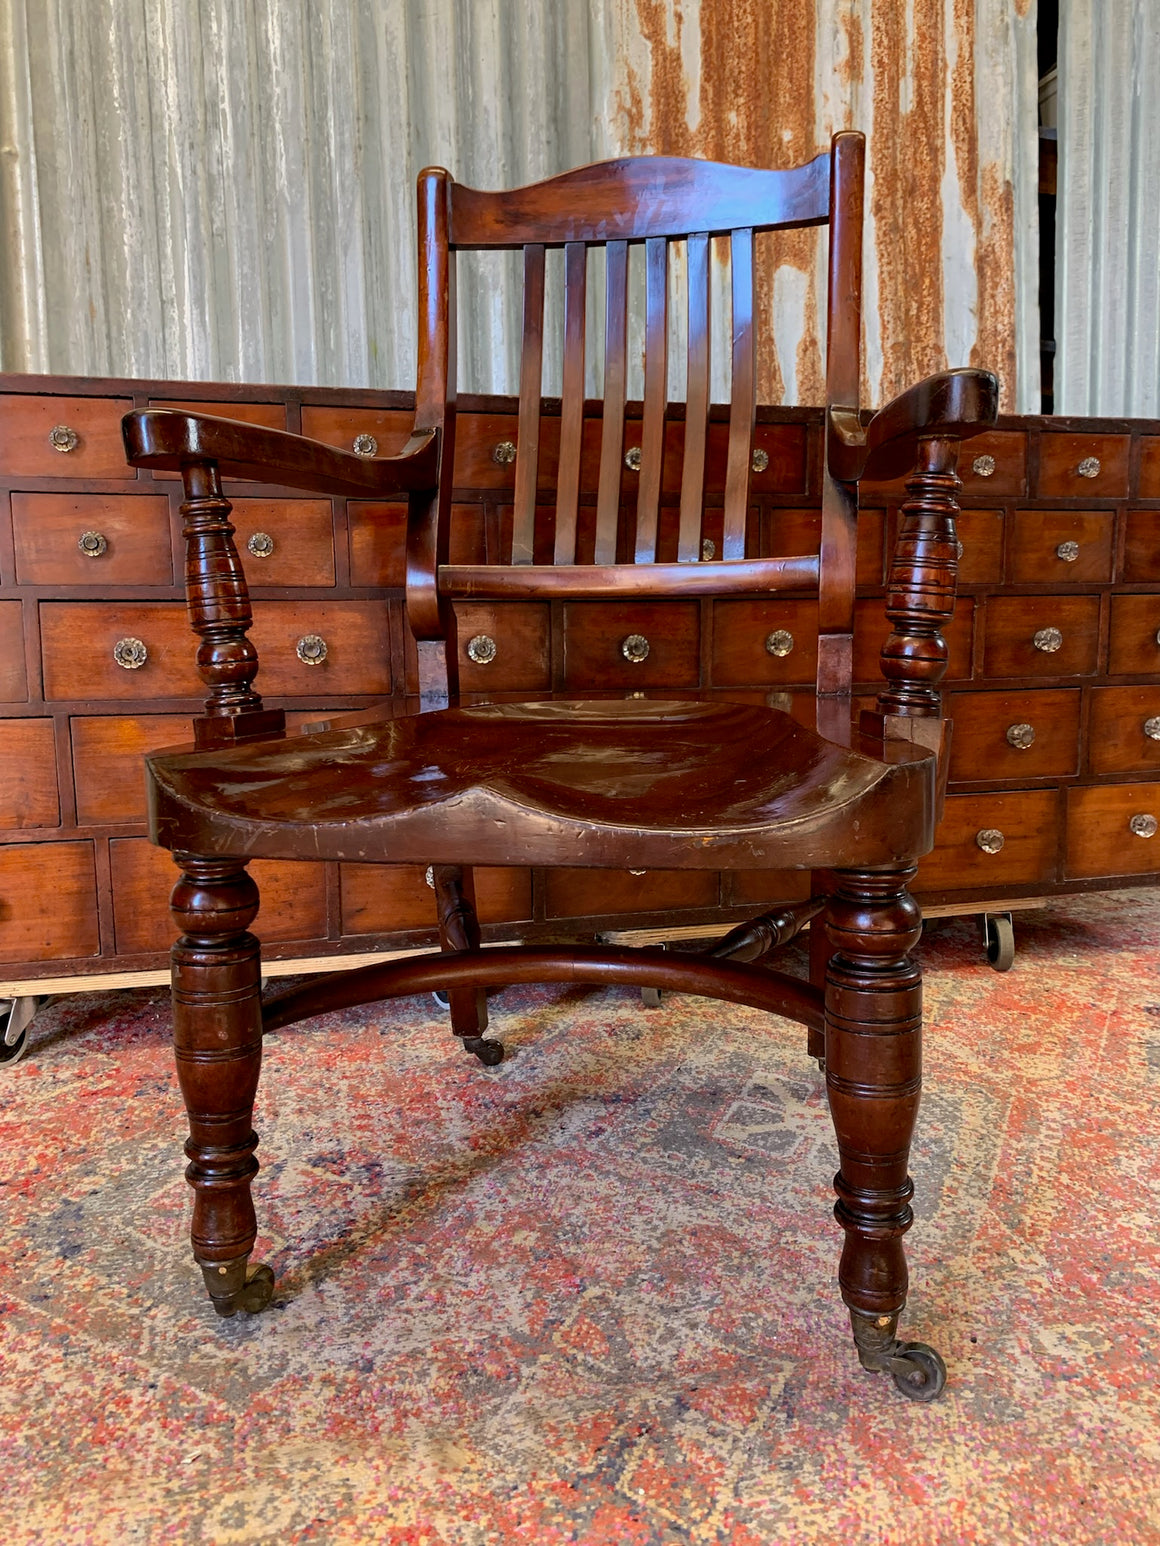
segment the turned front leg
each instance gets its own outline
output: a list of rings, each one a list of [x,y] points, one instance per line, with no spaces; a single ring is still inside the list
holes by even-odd
[[[921,971],[910,955],[921,935],[921,915],[907,888],[915,869],[836,873],[837,888],[827,905],[827,929],[832,949],[826,972],[826,1075],[828,1096],[840,1154],[835,1215],[846,1234],[838,1275],[863,1368],[890,1371],[905,1394],[927,1400],[940,1392],[946,1374],[938,1355],[921,1344],[900,1343],[896,1336],[898,1317],[906,1302],[908,1277],[902,1238],[912,1223],[909,1149],[921,1093]]]
[[[176,1068],[189,1119],[187,1179],[195,1191],[191,1243],[215,1307],[221,1315],[263,1308],[272,1294],[273,1274],[266,1266],[247,1273],[247,1263],[257,1232],[250,1184],[259,1167],[254,1152],[258,1141],[251,1122],[260,1069],[262,1041],[260,949],[248,927],[258,912],[259,891],[240,860],[174,855],[182,871],[171,896],[171,912],[182,933],[171,954]]]

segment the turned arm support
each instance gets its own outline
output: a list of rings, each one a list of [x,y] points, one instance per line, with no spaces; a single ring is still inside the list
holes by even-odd
[[[856,482],[863,479],[888,480],[905,475],[915,464],[918,440],[935,434],[962,441],[992,426],[998,413],[998,379],[988,371],[965,369],[941,373],[923,380],[898,396],[863,424],[857,408],[830,407],[827,422],[827,456],[830,475],[843,482]]]

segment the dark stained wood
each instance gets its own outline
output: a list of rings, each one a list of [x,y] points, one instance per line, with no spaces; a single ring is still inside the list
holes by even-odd
[[[231,516],[238,552],[244,552],[247,575],[253,586],[298,586],[314,588],[336,584],[332,507],[328,500],[280,500],[235,498]],[[272,550],[267,550],[266,537],[273,543]],[[248,546],[255,537],[259,539],[253,547]]]
[[[544,316],[545,253],[543,245],[535,244],[524,248],[524,320],[520,383],[520,400],[511,563],[531,564],[533,556],[536,495],[538,480],[540,411]]]
[[[1047,595],[1031,596],[1004,595],[988,601],[984,643],[984,669],[987,677],[1061,677],[1093,674],[1097,668],[1099,632],[1099,598],[1094,596]],[[1035,647],[1036,634],[1055,628],[1063,637],[1058,649],[1048,651]]]
[[[562,867],[548,871],[545,900],[548,918],[576,918],[605,915],[610,905],[616,913],[656,912],[674,908],[712,908],[719,903],[719,878],[715,872],[670,870],[597,870]]]
[[[604,359],[604,389],[601,454],[598,491],[594,561],[598,565],[615,564],[624,438],[624,410],[626,398],[627,300],[628,251],[625,242],[609,242],[606,251],[606,313]]]
[[[1051,498],[1061,496],[1086,500],[1102,498],[1121,498],[1127,494],[1129,437],[1125,435],[1093,435],[1070,433],[1049,433],[1041,436],[1040,451],[1039,492],[1041,497]],[[1092,477],[1081,471],[1085,463],[1095,463]]]
[[[625,596],[653,597],[671,595],[675,587],[687,595],[716,595],[739,591],[800,589],[816,582],[819,561],[810,554],[797,558],[746,560],[700,568],[691,574],[678,565],[620,566],[525,566],[510,570],[478,566],[448,565],[439,570],[444,593],[451,597],[595,597],[615,593]]]
[[[645,391],[641,447],[641,466],[636,510],[635,559],[638,564],[653,563],[657,556],[657,528],[661,487],[668,369],[668,242],[662,237],[648,239],[646,243]]]
[[[1090,693],[1089,771],[1094,774],[1160,771],[1160,685],[1154,682],[1144,686],[1098,687]]]
[[[430,931],[435,920],[434,887],[427,882],[425,866],[384,866],[380,864],[345,863],[340,868],[342,922],[344,932],[354,935],[404,931]],[[512,867],[481,867],[474,870],[477,915],[484,924],[516,923],[531,918],[532,910],[530,871]]]
[[[585,375],[585,353],[587,250],[585,243],[568,243],[565,249],[565,291],[564,346],[559,473],[557,489],[554,560],[557,565],[576,562],[576,536],[581,472]]]
[[[588,689],[620,688],[630,692],[651,688],[695,688],[698,682],[700,666],[700,612],[695,602],[659,602],[567,602],[563,616],[564,688],[577,694]],[[636,659],[627,641],[636,638],[646,640],[648,652]]]
[[[1112,572],[1114,524],[1114,512],[1021,510],[1016,512],[1008,544],[1008,578],[1015,583],[1048,584],[1055,586],[1110,581]],[[1068,544],[1074,544],[1078,551],[1073,558]]]
[[[754,331],[753,229],[745,229],[733,232],[731,247],[732,301],[732,382],[728,453],[725,490],[722,559],[744,560],[749,507],[749,487],[756,406],[756,359]]]
[[[1126,525],[1122,577],[1127,582],[1160,583],[1160,510],[1134,510],[1129,510]]]
[[[955,693],[948,710],[954,726],[949,767],[951,779],[960,782],[1001,779],[1014,783],[1029,779],[1069,777],[1079,772],[1081,695],[1077,688],[1026,691]],[[1032,735],[1011,733],[1029,725]]]
[[[705,534],[702,527],[709,408],[710,404],[711,335],[709,239],[706,233],[693,233],[687,240],[687,375],[686,414],[683,430],[683,460],[680,479],[680,520],[677,559],[681,562],[698,562],[702,554],[701,544]]]
[[[1057,870],[1060,826],[1060,801],[1056,789],[1024,791],[996,791],[974,795],[948,795],[933,851],[919,862],[918,889],[923,892],[956,891],[994,887],[1030,886],[1052,880]],[[999,832],[1003,840],[996,852],[989,851],[978,842],[980,832]]]
[[[548,605],[543,602],[489,602],[460,602],[456,607],[460,686],[462,692],[541,692],[550,689],[550,619]],[[473,640],[483,640],[485,647],[474,660],[468,650]],[[494,654],[487,645],[487,640],[494,646]]]
[[[1109,636],[1108,675],[1151,675],[1160,671],[1160,594],[1120,594],[1112,597]]]

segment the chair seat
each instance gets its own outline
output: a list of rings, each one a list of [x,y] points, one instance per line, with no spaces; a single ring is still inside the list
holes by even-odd
[[[171,849],[211,855],[421,863],[667,868],[830,868],[898,863],[929,850],[933,838],[935,779],[932,755],[906,742],[872,743],[874,755],[826,740],[779,709],[729,702],[638,700],[556,700],[461,707],[224,749],[157,752],[149,758],[154,840]]]

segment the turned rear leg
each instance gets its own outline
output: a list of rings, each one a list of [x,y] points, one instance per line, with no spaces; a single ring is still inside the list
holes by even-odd
[[[262,1033],[259,942],[247,930],[258,910],[259,894],[242,861],[180,854],[174,856],[182,871],[171,896],[171,914],[182,933],[172,952],[174,1043],[178,1077],[189,1120],[187,1179],[194,1191],[191,1245],[217,1313],[230,1317],[239,1309],[257,1312],[269,1304],[275,1279],[267,1266],[247,1266],[257,1232],[250,1184],[258,1169],[252,1118],[261,1060]]]
[[[432,877],[437,901],[440,944],[444,953],[480,949],[480,933],[475,904],[474,873],[470,867],[432,865]],[[452,1032],[461,1039],[465,1050],[473,1054],[486,1066],[496,1066],[504,1057],[503,1043],[483,1037],[489,1023],[485,987],[468,986],[447,989]]]
[[[827,908],[827,928],[833,951],[826,972],[826,1066],[827,1090],[841,1157],[835,1214],[846,1233],[839,1271],[841,1292],[851,1316],[854,1339],[863,1368],[891,1373],[898,1388],[911,1399],[933,1400],[945,1385],[945,1368],[938,1354],[924,1344],[899,1341],[895,1331],[906,1300],[908,1277],[902,1238],[912,1223],[909,1147],[919,1102],[921,1079],[921,973],[910,953],[921,936],[921,914],[906,888],[914,873],[913,868],[889,872],[841,872]]]

